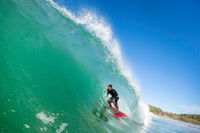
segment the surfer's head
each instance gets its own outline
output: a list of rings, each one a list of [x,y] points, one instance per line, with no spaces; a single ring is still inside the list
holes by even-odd
[[[112,85],[108,85],[108,89],[111,90],[112,90]]]

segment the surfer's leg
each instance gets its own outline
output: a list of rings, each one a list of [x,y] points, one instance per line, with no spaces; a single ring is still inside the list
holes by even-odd
[[[117,110],[118,110],[117,100],[115,99],[113,99],[113,103]]]
[[[118,110],[118,103],[117,102],[119,98],[117,98],[117,97],[113,99],[113,103],[117,110]]]
[[[108,102],[110,109],[112,107],[110,98],[108,101],[107,99],[107,104]]]

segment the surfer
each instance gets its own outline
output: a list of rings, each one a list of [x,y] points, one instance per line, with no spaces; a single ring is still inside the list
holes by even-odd
[[[119,100],[118,94],[116,90],[112,88],[112,85],[108,85],[106,98],[107,98],[109,94],[113,97],[110,97],[107,101],[111,109],[112,105],[111,104],[112,102],[118,111],[118,105],[117,101]]]

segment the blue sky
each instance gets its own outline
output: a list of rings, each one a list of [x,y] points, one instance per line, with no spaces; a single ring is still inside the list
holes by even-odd
[[[96,1],[92,0],[67,0],[69,1],[58,0],[60,4],[65,5],[73,10],[77,10],[80,8],[88,8],[95,11],[106,18],[106,19],[111,25],[115,34],[120,41],[123,53],[134,70],[134,73],[141,87],[141,93],[142,97],[146,103],[160,107],[164,110],[177,113],[200,113],[200,2],[197,0],[169,0],[165,1],[157,0],[136,0],[138,1],[130,0],[100,0]]]

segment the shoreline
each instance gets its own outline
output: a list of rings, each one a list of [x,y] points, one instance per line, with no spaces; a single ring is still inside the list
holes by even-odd
[[[151,105],[149,105],[149,109],[152,114],[160,117],[167,118],[180,121],[183,122],[189,123],[191,124],[200,126],[200,114],[178,114],[166,112],[159,108]]]

